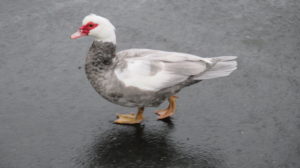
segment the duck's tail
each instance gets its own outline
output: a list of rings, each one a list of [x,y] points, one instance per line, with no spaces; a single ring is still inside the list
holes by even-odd
[[[212,58],[212,62],[214,62],[209,69],[195,77],[194,79],[197,80],[211,79],[213,78],[224,77],[230,75],[233,71],[237,69],[237,63],[235,59],[238,57],[234,56],[219,56],[221,57],[216,57]]]

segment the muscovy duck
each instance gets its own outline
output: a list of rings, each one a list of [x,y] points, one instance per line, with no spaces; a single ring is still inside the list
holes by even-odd
[[[115,28],[109,20],[103,17],[94,14],[90,14],[83,19],[82,24],[78,31],[71,35],[72,40],[85,36],[92,36],[94,40],[89,50],[86,58],[85,69],[87,77],[91,84],[99,94],[109,101],[122,106],[139,108],[137,114],[117,114],[117,118],[114,122],[120,124],[139,124],[143,119],[144,107],[157,107],[168,98],[169,106],[165,109],[154,112],[159,116],[158,119],[164,119],[173,115],[176,108],[176,94],[183,88],[199,82],[203,80],[227,76],[233,72],[237,67],[236,56],[225,56],[209,58],[205,58],[189,54],[183,53],[146,49],[130,49],[116,52],[116,41]]]

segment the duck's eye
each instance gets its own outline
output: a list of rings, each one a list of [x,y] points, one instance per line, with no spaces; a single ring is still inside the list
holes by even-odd
[[[92,23],[91,25],[90,23],[89,27],[93,27]]]

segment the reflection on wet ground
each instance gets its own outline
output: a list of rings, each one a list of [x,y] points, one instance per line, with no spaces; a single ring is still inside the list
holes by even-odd
[[[77,163],[81,167],[159,167],[163,168],[170,167],[192,167],[215,168],[226,167],[221,159],[216,157],[209,149],[198,149],[195,147],[188,147],[180,142],[176,142],[171,139],[169,135],[174,129],[174,126],[171,120],[165,120],[165,126],[159,129],[147,129],[144,125],[126,126],[124,127],[116,126],[95,138],[95,142],[82,151],[84,156],[81,156],[76,159]]]

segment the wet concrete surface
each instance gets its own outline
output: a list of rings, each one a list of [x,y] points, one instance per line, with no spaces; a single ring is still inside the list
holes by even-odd
[[[300,30],[300,4],[298,0],[270,0],[254,1],[250,0],[200,1],[193,0],[185,1],[132,0],[124,1],[59,0],[49,1],[34,0],[30,1],[12,0],[1,0],[0,5],[0,121],[0,168],[65,168],[154,167],[250,168],[300,168],[300,66]],[[84,58],[93,39],[88,38],[71,41],[69,37],[79,26],[83,17],[91,12],[108,17],[117,28],[118,49],[137,48],[148,48],[191,53],[206,57],[225,55],[238,55],[239,69],[229,77],[204,81],[183,90],[179,93],[177,114],[170,120],[157,122],[153,107],[146,109],[145,120],[141,126],[124,126],[112,124],[116,113],[128,113],[137,110],[118,106],[110,103],[99,97],[86,79],[83,68]]]

